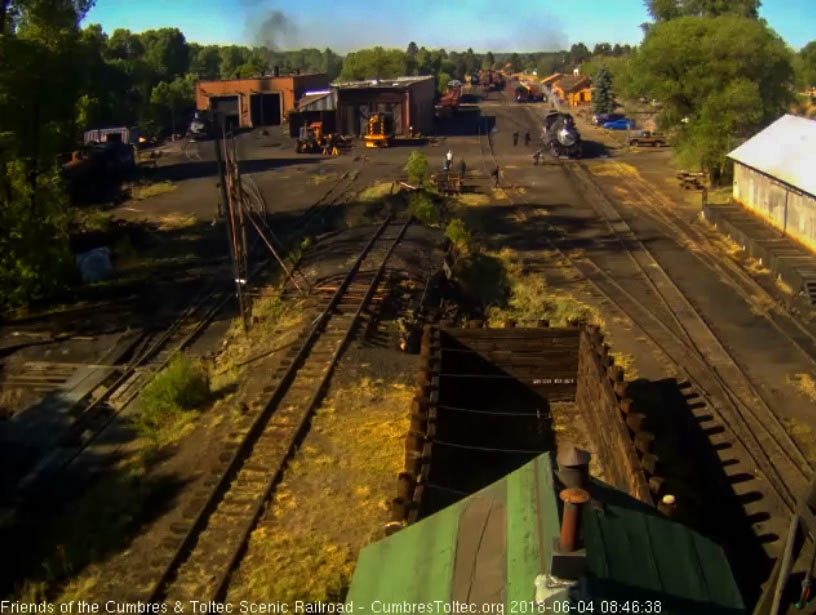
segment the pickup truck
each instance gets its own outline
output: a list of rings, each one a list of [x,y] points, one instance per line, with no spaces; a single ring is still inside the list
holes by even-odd
[[[653,133],[644,130],[636,134],[629,139],[629,146],[637,146],[650,145],[656,147],[661,147],[666,145],[666,141],[663,135]]]

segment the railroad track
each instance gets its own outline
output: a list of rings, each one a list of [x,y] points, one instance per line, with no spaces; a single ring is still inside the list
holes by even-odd
[[[243,438],[232,445],[221,459],[220,469],[207,481],[206,490],[184,514],[185,522],[172,527],[176,537],[164,543],[168,548],[154,556],[149,588],[132,588],[133,599],[156,603],[192,600],[223,600],[231,575],[241,559],[252,531],[263,513],[288,461],[306,432],[312,415],[321,402],[339,358],[352,338],[363,314],[374,298],[383,279],[387,262],[412,220],[395,222],[389,216],[370,239],[334,292],[325,298],[325,305],[309,330],[302,336],[300,345],[282,364],[266,392],[270,395]]]
[[[71,421],[70,427],[58,440],[55,447],[34,466],[18,483],[19,500],[24,501],[38,492],[50,493],[49,486],[92,445],[113,421],[140,393],[156,373],[166,366],[178,353],[191,345],[233,296],[232,291],[222,285],[218,287],[208,284],[196,294],[182,313],[164,330],[145,332],[135,338],[127,351],[128,361],[122,365],[110,365],[110,372],[102,382],[70,408],[67,413]],[[345,173],[308,209],[296,221],[290,232],[304,231],[315,216],[340,201],[352,187],[360,171],[350,170]],[[260,190],[248,176],[248,197],[259,214],[266,210]],[[45,379],[41,376],[37,382],[43,390],[58,376],[64,381],[64,373],[52,371],[54,377]],[[253,273],[253,277],[270,261],[266,260],[257,266]]]
[[[776,500],[769,508],[774,512],[790,512],[795,505],[796,497],[806,485],[813,472],[810,464],[784,429],[776,415],[758,395],[749,378],[728,352],[682,291],[678,288],[642,242],[631,231],[608,199],[600,199],[599,203],[590,203],[604,222],[609,225],[615,237],[637,272],[637,280],[618,280],[591,260],[573,258],[559,241],[550,239],[549,234],[559,235],[544,221],[540,221],[547,232],[545,239],[549,246],[585,278],[597,291],[631,319],[641,330],[675,365],[678,371],[692,383],[726,429],[730,438],[739,443],[750,461],[748,469],[753,476],[761,476]],[[486,139],[479,139],[483,154],[495,158],[489,134]],[[566,173],[570,173],[569,163],[561,163]]]
[[[110,366],[109,373],[99,385],[70,408],[68,413],[72,420],[71,425],[48,455],[42,458],[31,471],[18,482],[18,491],[23,500],[36,492],[50,493],[49,487],[62,473],[70,465],[92,445],[118,415],[135,399],[156,373],[166,366],[176,355],[195,341],[212,319],[233,296],[229,291],[220,286],[208,285],[197,294],[183,312],[167,328],[153,332],[144,332],[135,339],[129,352],[130,358],[126,364]]]

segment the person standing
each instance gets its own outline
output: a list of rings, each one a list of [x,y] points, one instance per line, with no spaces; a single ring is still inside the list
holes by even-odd
[[[466,164],[464,160],[465,159],[461,159],[459,165],[459,173],[460,181],[464,181],[465,176],[466,172]]]
[[[513,133],[513,145],[516,146],[517,146],[519,138],[519,134],[517,131]]]
[[[538,166],[539,165],[539,161],[542,154],[542,152],[539,148],[533,155],[534,162],[534,166]]]
[[[449,149],[446,155],[447,166],[446,170],[449,171],[451,170],[452,164],[453,155],[452,150]]]
[[[493,177],[494,181],[494,187],[497,188],[499,187],[499,182],[500,170],[499,166],[496,166],[494,170],[491,173],[491,177]]]

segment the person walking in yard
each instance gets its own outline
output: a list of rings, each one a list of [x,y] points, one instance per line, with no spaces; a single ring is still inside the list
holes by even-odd
[[[499,185],[500,170],[499,166],[496,166],[494,170],[491,173],[491,177],[493,177],[494,181],[494,187],[498,189]]]
[[[517,146],[519,138],[519,134],[517,131],[513,133],[513,145],[516,146]]]
[[[449,149],[446,155],[447,164],[447,168],[446,170],[450,171],[452,164],[453,155],[452,150]]]
[[[466,164],[464,160],[465,159],[461,159],[459,165],[459,171],[460,181],[464,181],[465,176],[466,172]]]
[[[529,146],[531,140],[530,133],[528,130],[525,134],[524,142],[525,146]]]
[[[538,166],[539,165],[539,161],[542,154],[542,151],[539,149],[533,154],[534,166]]]

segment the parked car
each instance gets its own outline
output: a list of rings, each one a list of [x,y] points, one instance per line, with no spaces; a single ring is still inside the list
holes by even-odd
[[[633,128],[635,124],[633,120],[624,118],[616,120],[612,121],[608,121],[603,124],[603,128],[613,130],[629,130]]]
[[[639,130],[629,138],[629,145],[634,146],[650,145],[656,147],[662,147],[666,145],[666,140],[663,135],[651,132],[647,130]]]
[[[594,114],[592,118],[592,123],[595,125],[602,125],[607,122],[611,121],[615,121],[621,119],[625,119],[625,116],[621,114],[609,113],[607,114]]]

